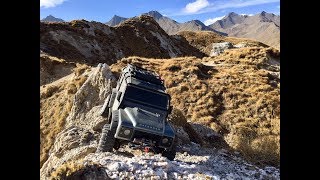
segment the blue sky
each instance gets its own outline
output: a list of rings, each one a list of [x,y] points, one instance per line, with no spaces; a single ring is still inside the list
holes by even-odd
[[[235,12],[239,14],[256,14],[262,11],[276,14],[280,14],[280,0],[40,0],[40,19],[50,15],[69,21],[76,19],[85,19],[91,21],[107,22],[114,15],[125,17],[133,17],[152,10],[158,11],[162,14],[167,16],[179,22],[184,22],[197,19],[208,24],[213,22],[230,12]]]

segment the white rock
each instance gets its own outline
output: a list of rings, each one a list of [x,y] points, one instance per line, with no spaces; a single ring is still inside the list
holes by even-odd
[[[217,56],[224,52],[226,49],[230,49],[234,47],[233,46],[230,42],[224,42],[222,43],[213,43],[212,45],[212,49],[210,53],[210,56]]]
[[[111,164],[107,165],[107,169],[110,171],[118,171],[121,166],[122,165],[118,162],[112,162],[114,163],[109,163]]]

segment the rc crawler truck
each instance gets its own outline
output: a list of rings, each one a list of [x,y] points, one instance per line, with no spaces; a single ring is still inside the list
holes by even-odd
[[[175,131],[171,124],[166,120],[172,109],[170,105],[170,95],[166,93],[163,80],[154,72],[129,64],[123,69],[118,80],[116,88],[112,88],[112,93],[106,98],[105,102],[100,111],[100,115],[107,119],[107,123],[103,126],[100,140],[98,146],[97,151],[102,152],[109,152],[115,149],[119,149],[122,144],[129,144],[129,147],[142,149],[146,151],[150,150],[156,153],[161,153],[162,155],[170,160],[174,159],[176,154]]]

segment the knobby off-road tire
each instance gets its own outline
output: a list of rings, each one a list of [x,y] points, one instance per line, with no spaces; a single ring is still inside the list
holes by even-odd
[[[167,158],[171,161],[173,161],[176,155],[176,140],[175,140],[170,150],[163,150],[162,155],[163,156]]]
[[[110,129],[110,124],[105,124],[102,129],[102,131],[100,139],[97,150],[97,152],[110,152],[112,151],[115,144],[115,140],[114,135],[115,135],[116,129],[115,127]]]

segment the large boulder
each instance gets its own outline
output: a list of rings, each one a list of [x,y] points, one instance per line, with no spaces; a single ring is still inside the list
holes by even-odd
[[[88,78],[87,80],[77,92],[75,95],[72,108],[70,113],[66,120],[66,127],[73,125],[79,126],[85,128],[92,129],[96,125],[101,123],[104,119],[99,118],[97,115],[99,108],[93,108],[96,106],[101,106],[104,102],[105,99],[110,93],[112,89],[112,84],[115,80],[115,78],[112,74],[111,70],[107,64],[99,64],[96,68]]]
[[[210,53],[210,56],[217,56],[224,52],[226,49],[230,49],[234,47],[233,46],[230,42],[224,42],[222,43],[213,43],[212,45],[212,49]]]

